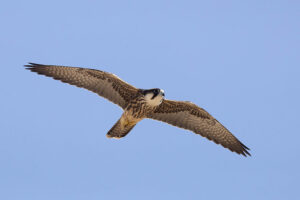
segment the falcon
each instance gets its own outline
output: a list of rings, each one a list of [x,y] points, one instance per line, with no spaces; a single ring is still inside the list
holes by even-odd
[[[185,129],[189,130],[219,144],[228,149],[244,156],[250,155],[246,146],[241,142],[226,128],[206,111],[189,101],[180,101],[168,100],[164,98],[164,90],[158,88],[150,89],[139,89],[125,82],[115,75],[110,73],[98,70],[85,68],[38,64],[34,63],[25,64],[26,69],[39,74],[54,78],[54,79],[92,91],[114,103],[120,106],[124,111],[121,117],[107,133],[107,138],[121,138],[127,135],[134,127],[137,123],[143,119],[148,118],[161,121]]]

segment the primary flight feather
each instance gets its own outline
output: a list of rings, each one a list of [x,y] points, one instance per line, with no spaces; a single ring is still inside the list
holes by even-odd
[[[199,134],[232,151],[245,156],[250,155],[246,146],[241,142],[227,129],[207,112],[193,103],[185,101],[178,101],[168,100],[164,98],[164,91],[158,88],[150,89],[138,89],[122,80],[113,74],[98,70],[76,67],[72,67],[29,63],[29,65],[25,65],[26,69],[39,74],[44,75],[69,84],[84,88],[96,93],[101,96],[120,106],[124,111],[121,117],[111,129],[107,132],[107,137],[112,138],[121,138],[127,135],[138,122],[145,118],[149,118],[165,122],[178,127],[190,130],[197,134]]]

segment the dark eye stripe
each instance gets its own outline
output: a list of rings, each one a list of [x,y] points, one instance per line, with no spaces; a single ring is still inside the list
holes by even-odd
[[[154,99],[158,94],[159,92],[156,88],[153,92],[154,94],[152,98],[150,99]]]

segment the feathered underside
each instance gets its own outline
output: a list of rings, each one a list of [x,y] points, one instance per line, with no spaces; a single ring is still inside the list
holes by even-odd
[[[220,144],[224,147],[229,149],[233,152],[246,156],[251,154],[246,150],[250,149],[241,142],[227,129],[207,112],[205,110],[190,102],[178,101],[164,100],[160,106],[153,113],[148,116],[150,118],[168,123],[175,126],[193,131],[194,133],[199,134],[204,137],[215,142],[216,144]]]
[[[152,113],[148,114],[147,118],[150,118],[168,123],[175,126],[193,131],[194,133],[199,134],[232,151],[245,156],[250,155],[248,151],[249,149],[232,134],[220,123],[207,112],[205,110],[190,102],[178,101],[164,100]],[[78,87],[84,88],[96,93],[125,109],[139,93],[138,89],[122,80],[113,74],[97,70],[84,68],[37,64],[33,63],[29,63],[29,65],[25,65],[26,69],[39,74],[47,76]],[[119,120],[110,131],[107,137],[124,137],[134,127],[135,123],[125,127],[125,129]]]
[[[90,90],[118,105],[124,109],[128,103],[137,93],[138,89],[127,83],[122,80],[113,74],[105,72],[98,70],[83,68],[75,67],[71,67],[51,65],[46,65],[31,63],[29,65],[25,65],[26,69],[36,73],[50,77],[72,85]]]

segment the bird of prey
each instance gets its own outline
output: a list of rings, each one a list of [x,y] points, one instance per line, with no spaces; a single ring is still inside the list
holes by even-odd
[[[148,118],[161,121],[182,128],[190,130],[215,142],[232,151],[245,156],[250,155],[246,146],[241,142],[227,129],[206,111],[191,102],[185,101],[180,101],[168,100],[164,98],[164,91],[158,88],[150,89],[139,89],[125,82],[113,74],[98,70],[76,67],[72,67],[52,65],[46,65],[31,63],[25,65],[26,69],[39,74],[54,78],[54,79],[92,91],[116,104],[120,106],[124,111],[121,117],[107,133],[107,138],[121,138],[127,135],[138,122],[145,118]]]

